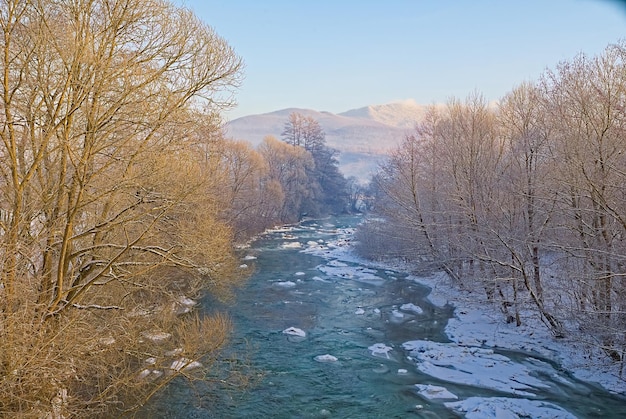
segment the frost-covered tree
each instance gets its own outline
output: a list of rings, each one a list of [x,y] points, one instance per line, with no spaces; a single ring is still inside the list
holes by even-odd
[[[623,42],[610,46],[600,55],[592,58],[581,55],[546,72],[538,82],[521,84],[505,96],[496,107],[490,107],[475,94],[463,102],[454,99],[444,108],[434,109],[391,155],[376,178],[379,192],[375,208],[385,221],[370,228],[382,237],[404,238],[404,249],[394,249],[394,254],[422,262],[428,261],[445,270],[460,284],[484,288],[486,299],[499,305],[507,319],[520,325],[529,312],[536,313],[556,337],[584,331],[579,337],[617,361],[624,362],[626,320],[624,303],[626,294],[625,276],[626,198],[623,187],[626,171],[626,46]],[[379,250],[391,250],[389,242],[382,242]],[[420,254],[417,249],[430,249],[429,255]],[[407,231],[414,232],[408,237],[401,235]]]

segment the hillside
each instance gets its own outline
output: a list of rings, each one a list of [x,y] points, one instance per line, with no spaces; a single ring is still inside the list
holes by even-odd
[[[361,180],[367,180],[388,152],[401,142],[417,121],[423,118],[425,107],[411,100],[385,105],[374,105],[351,110],[338,114],[307,109],[290,108],[264,114],[245,116],[229,122],[226,127],[226,135],[231,138],[246,140],[257,146],[267,134],[279,138],[290,113],[297,112],[317,120],[326,134],[327,145],[340,151],[340,168],[346,176],[354,176]]]

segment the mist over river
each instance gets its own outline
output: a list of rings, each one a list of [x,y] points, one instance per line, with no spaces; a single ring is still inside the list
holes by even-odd
[[[511,348],[495,348],[459,345],[450,341],[444,330],[447,322],[454,314],[454,306],[435,305],[427,299],[430,289],[402,272],[374,267],[346,252],[351,231],[361,219],[347,216],[302,223],[296,226],[270,231],[259,238],[246,251],[242,262],[255,272],[230,305],[219,306],[233,319],[234,333],[222,356],[254,376],[252,384],[243,390],[215,391],[215,386],[198,383],[191,385],[176,381],[151,404],[151,417],[192,418],[449,418],[469,417],[626,418],[626,400],[595,385],[578,380],[554,362],[536,354]],[[215,308],[215,302],[205,300],[202,305],[207,312]]]

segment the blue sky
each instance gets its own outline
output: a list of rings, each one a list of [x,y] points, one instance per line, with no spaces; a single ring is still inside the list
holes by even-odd
[[[571,59],[578,53],[593,55],[601,53],[607,45],[626,38],[626,7],[624,2],[605,0],[385,0],[176,0],[191,9],[229,43],[245,61],[245,79],[236,96],[238,106],[226,114],[229,119],[291,107],[308,108],[336,113],[368,105],[412,99],[421,104],[444,102],[451,97],[464,98],[475,89],[489,100],[498,100],[520,82],[537,79],[546,68],[554,68],[558,62]]]

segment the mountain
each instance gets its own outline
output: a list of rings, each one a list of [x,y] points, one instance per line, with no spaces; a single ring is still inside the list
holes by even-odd
[[[374,105],[351,110],[338,114],[307,109],[290,108],[268,113],[241,117],[226,124],[226,135],[231,138],[246,140],[255,146],[262,142],[264,136],[271,135],[279,139],[290,114],[294,112],[316,119],[325,132],[327,145],[340,151],[339,160],[340,168],[346,176],[354,176],[363,181],[367,180],[384,159],[388,152],[398,145],[417,122],[423,119],[426,107],[409,100],[401,102],[382,105]]]
[[[412,129],[416,123],[424,119],[428,106],[417,104],[412,98],[408,100],[380,105],[373,105],[361,108],[350,110],[339,114],[339,115],[349,117],[376,121],[388,125],[400,128],[408,129]]]

